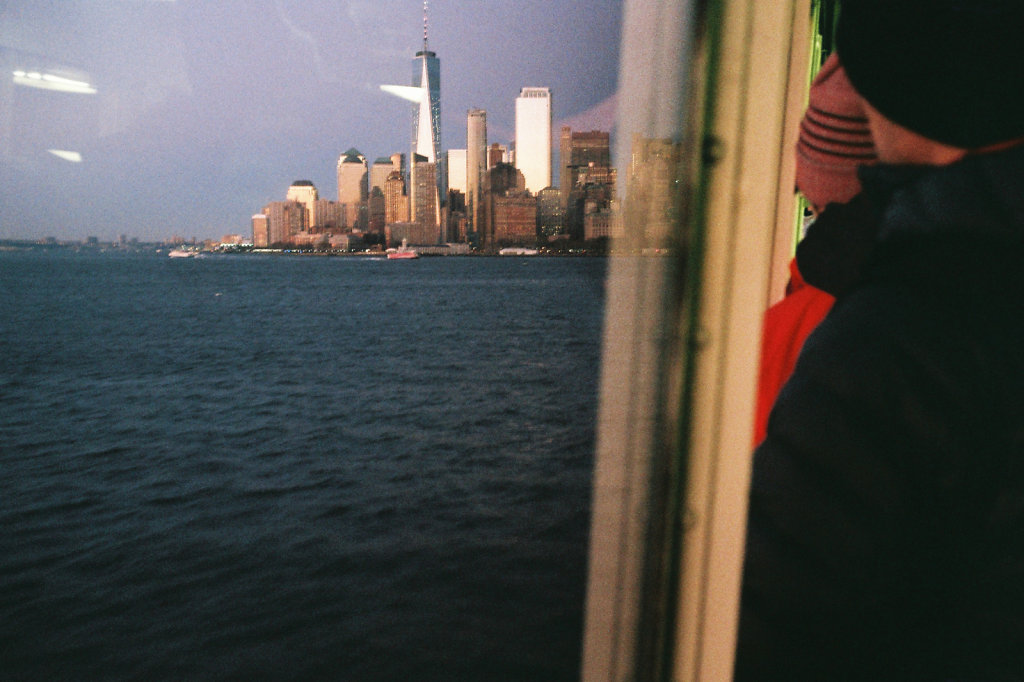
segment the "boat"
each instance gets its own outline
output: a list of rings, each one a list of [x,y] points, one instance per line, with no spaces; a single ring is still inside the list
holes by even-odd
[[[502,256],[536,256],[540,252],[536,249],[520,247],[508,247],[501,249],[498,253]]]
[[[400,247],[396,249],[388,250],[387,255],[387,259],[414,259],[419,258],[418,252],[408,246],[406,239],[403,239]]]
[[[177,258],[196,257],[199,253],[195,251],[191,251],[179,248],[172,249],[174,250],[169,251],[168,256],[172,258]]]

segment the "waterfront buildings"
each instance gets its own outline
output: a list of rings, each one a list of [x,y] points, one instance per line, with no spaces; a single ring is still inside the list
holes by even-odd
[[[386,236],[386,243],[388,247],[399,247],[404,240],[411,245],[416,245],[418,252],[421,245],[438,245],[437,233],[434,227],[414,222],[397,222],[388,224]]]
[[[534,194],[551,185],[551,151],[552,145],[551,122],[552,114],[550,89],[545,87],[523,87],[515,103],[515,166],[524,174],[527,190]]]
[[[440,116],[440,60],[429,50],[425,1],[423,44],[412,60],[412,86],[382,85],[383,90],[412,102],[409,164],[401,153],[378,157],[369,167],[363,154],[353,147],[340,155],[337,165],[338,203],[319,199],[311,182],[299,181],[290,188],[287,199],[306,208],[298,213],[273,201],[253,223],[254,241],[279,242],[321,244],[343,234],[364,237],[367,244],[377,243],[382,234],[385,242],[394,243],[397,234],[417,245],[436,245],[458,240],[490,253],[505,247],[604,237],[612,227],[616,174],[610,163],[610,134],[602,131],[573,132],[568,126],[561,129],[558,187],[552,186],[552,94],[548,87],[522,87],[514,103],[515,120],[513,144],[488,143],[487,111],[475,108],[466,111],[466,149],[442,150]],[[308,216],[305,223],[292,224],[304,214]]]

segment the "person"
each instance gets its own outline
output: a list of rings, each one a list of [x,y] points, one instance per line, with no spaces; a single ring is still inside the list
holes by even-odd
[[[856,174],[858,166],[874,164],[877,160],[862,102],[845,75],[837,54],[833,53],[825,60],[811,84],[807,109],[801,120],[796,153],[796,186],[807,200],[814,215],[819,215],[828,204],[847,202],[860,192],[860,183]],[[790,375],[805,339],[830,310],[834,300],[830,294],[805,282],[794,259],[790,264],[790,276],[785,297],[767,310],[763,324],[758,389],[756,400],[754,445],[759,444],[764,438],[768,415],[779,391]]]
[[[848,203],[828,206],[796,249],[799,268],[807,281],[837,297],[832,309],[806,341],[792,375],[779,394],[753,463],[735,671],[735,680],[1024,680],[1024,143],[1024,62],[1018,53],[1019,32],[1024,23],[1024,0],[844,0],[836,28],[837,52],[852,85],[862,99],[880,163],[859,169],[862,191]]]

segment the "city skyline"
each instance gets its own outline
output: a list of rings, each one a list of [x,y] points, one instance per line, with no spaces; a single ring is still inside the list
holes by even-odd
[[[185,0],[170,2],[108,3],[65,3],[57,13],[44,2],[16,12],[0,10],[0,40],[17,32],[17,41],[0,42],[0,58],[8,67],[26,55],[45,54],[53,65],[79,67],[95,94],[49,94],[4,84],[4,94],[17,95],[8,111],[0,113],[3,171],[0,177],[0,237],[115,238],[121,234],[154,241],[175,233],[205,238],[246,231],[254,208],[280,198],[291,181],[309,178],[324,196],[331,196],[337,158],[354,147],[369,160],[407,150],[410,104],[379,90],[382,84],[407,82],[409,58],[419,49],[420,2],[389,0],[377,2],[304,2],[301,12],[284,0],[258,3],[264,11],[252,11],[251,3],[223,2],[215,9]],[[466,0],[430,6],[430,50],[444,60],[440,155],[466,147],[466,114],[475,108],[487,110],[488,141],[508,145],[514,138],[514,97],[524,85],[543,84],[554,93],[553,127],[569,122],[576,129],[611,129],[622,1],[544,3],[529,1],[480,13]],[[112,43],[124,47],[117,55],[102,47]],[[66,160],[65,152],[78,152],[82,161]],[[79,29],[68,38],[69,24]]]

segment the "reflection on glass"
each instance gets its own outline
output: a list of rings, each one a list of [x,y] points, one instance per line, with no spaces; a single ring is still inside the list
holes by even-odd
[[[97,90],[89,82],[56,75],[52,73],[41,73],[37,71],[31,71],[15,70],[13,74],[13,82],[18,85],[54,91],[81,94],[96,94]]]

